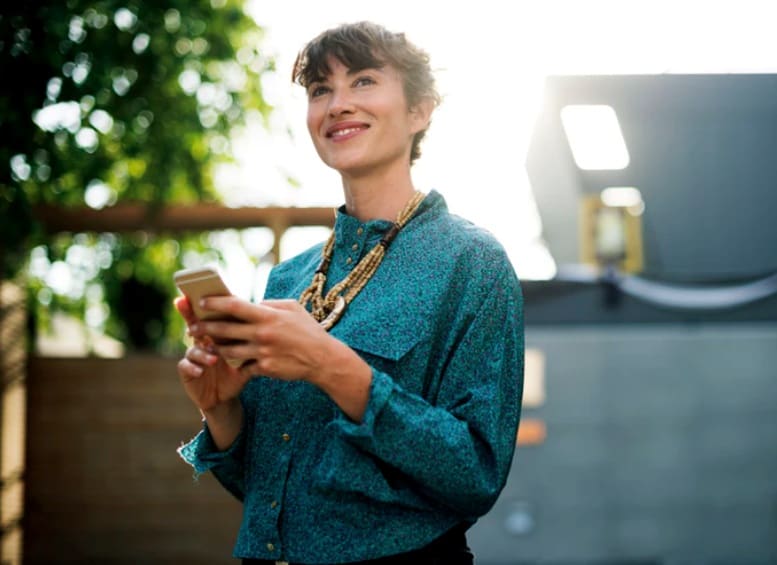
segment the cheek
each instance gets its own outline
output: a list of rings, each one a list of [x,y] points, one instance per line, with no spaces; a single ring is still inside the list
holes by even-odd
[[[308,131],[312,138],[315,139],[320,127],[321,123],[321,113],[318,108],[309,106],[308,109],[306,122],[307,124]]]

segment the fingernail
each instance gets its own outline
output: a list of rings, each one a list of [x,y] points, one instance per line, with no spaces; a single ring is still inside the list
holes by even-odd
[[[197,324],[193,324],[189,327],[189,331],[193,333],[194,332],[198,331],[199,328]]]

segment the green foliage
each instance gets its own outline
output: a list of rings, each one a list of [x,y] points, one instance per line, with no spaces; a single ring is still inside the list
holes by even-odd
[[[213,247],[207,234],[174,238],[140,232],[119,237],[114,234],[60,234],[32,250],[27,280],[31,298],[29,308],[33,314],[37,331],[50,330],[52,312],[67,312],[83,319],[87,327],[118,339],[130,349],[152,349],[162,352],[173,352],[181,348],[184,325],[182,319],[174,312],[172,298],[177,292],[172,282],[172,272],[181,267],[182,259],[198,264],[223,262],[222,256]]]
[[[231,129],[244,123],[248,112],[257,112],[266,119],[272,109],[262,100],[261,73],[274,70],[274,61],[261,52],[262,31],[235,0],[102,0],[34,1],[5,6],[0,17],[0,64],[4,77],[0,87],[0,256],[4,276],[13,277],[24,267],[31,248],[37,249],[39,265],[61,263],[71,268],[72,248],[97,250],[110,254],[82,285],[83,294],[50,290],[45,275],[31,277],[31,292],[43,297],[42,310],[63,309],[87,318],[87,289],[97,283],[112,311],[102,325],[114,335],[127,337],[126,319],[116,317],[122,303],[121,289],[133,284],[155,288],[168,297],[172,291],[169,274],[180,266],[183,250],[203,251],[201,239],[191,236],[172,243],[163,236],[140,235],[129,237],[62,234],[51,240],[34,220],[31,210],[35,204],[100,207],[128,200],[148,202],[150,213],[166,204],[219,200],[213,184],[214,166],[229,158]],[[156,347],[165,340],[165,331],[152,331]],[[45,312],[38,323],[45,325]]]

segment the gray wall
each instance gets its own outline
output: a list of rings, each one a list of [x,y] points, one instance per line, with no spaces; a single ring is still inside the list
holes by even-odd
[[[472,529],[469,539],[481,565],[529,563],[559,564],[630,563],[679,563],[758,564],[777,563],[777,322],[715,324],[531,326],[527,329],[527,345],[545,352],[547,401],[541,408],[524,411],[524,415],[544,419],[549,435],[541,446],[519,448],[507,486],[495,508]]]

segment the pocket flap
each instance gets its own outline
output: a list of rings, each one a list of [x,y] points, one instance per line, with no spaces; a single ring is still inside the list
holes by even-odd
[[[348,307],[342,318],[331,331],[332,335],[356,350],[392,361],[398,361],[410,351],[414,346],[428,337],[430,314],[422,304],[412,303],[402,297],[394,297],[390,299],[359,295]]]

